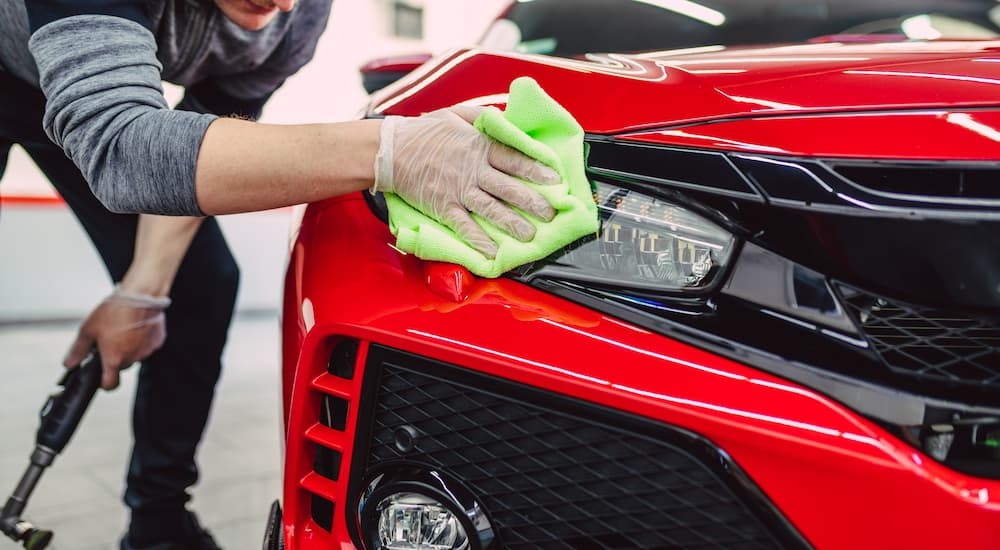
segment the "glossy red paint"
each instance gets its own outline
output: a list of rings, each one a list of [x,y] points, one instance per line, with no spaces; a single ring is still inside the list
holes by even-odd
[[[457,303],[462,302],[468,298],[477,278],[466,268],[458,265],[431,261],[424,261],[423,265],[426,283],[429,289],[439,296]]]
[[[283,529],[289,550],[353,549],[347,534],[349,498],[347,488],[367,344],[376,342],[491,375],[697,432],[728,453],[815,548],[995,548],[1000,536],[1000,482],[960,474],[936,462],[858,414],[818,392],[506,279],[477,279],[453,266],[426,263],[396,251],[387,226],[371,213],[361,193],[305,207],[292,242],[283,309],[283,401],[287,418]],[[597,57],[587,61],[461,50],[434,60],[373,98],[373,113],[412,115],[460,102],[503,106],[511,79],[531,75],[591,133],[613,134],[619,139],[705,149],[803,156],[990,161],[1000,158],[1000,42],[972,42],[851,44],[823,43],[798,46]],[[343,337],[362,341],[353,380],[327,375],[327,360]],[[333,395],[348,402],[346,426],[340,431],[319,424],[320,395]],[[339,452],[344,457],[336,474],[327,478],[315,472],[316,443]],[[323,529],[310,516],[313,494],[334,503],[333,529]]]
[[[337,339],[344,336],[378,342],[482,372],[689,429],[704,436],[729,453],[816,548],[994,548],[1000,537],[1000,483],[962,475],[943,467],[837,403],[816,392],[505,279],[473,281],[467,299],[457,303],[430,290],[422,261],[394,250],[388,228],[371,213],[360,194],[308,206],[292,249],[284,307],[285,371],[288,412],[283,526],[288,550],[353,549],[346,535],[346,488],[361,382],[358,372],[349,383],[326,375],[326,362]],[[320,391],[349,401],[346,428],[340,432],[317,424]],[[344,453],[336,482],[313,473],[314,441]],[[332,532],[318,527],[309,514],[310,494],[319,494],[336,503]],[[363,368],[365,344],[356,367]]]
[[[853,44],[831,43],[762,48],[717,48],[674,51],[640,55],[607,54],[584,61],[518,54],[460,50],[430,61],[413,74],[373,97],[372,112],[386,114],[416,114],[459,102],[486,104],[503,103],[511,79],[530,74],[591,133],[605,134],[731,118],[856,111],[952,109],[995,106],[1000,93],[1000,41]],[[600,98],[600,108],[595,108],[595,98]]]
[[[752,118],[689,126],[618,136],[626,140],[694,148],[783,155],[913,160],[948,160],[993,161],[1000,159],[1000,109],[958,110],[941,109],[933,111],[912,111],[885,113],[864,113]]]

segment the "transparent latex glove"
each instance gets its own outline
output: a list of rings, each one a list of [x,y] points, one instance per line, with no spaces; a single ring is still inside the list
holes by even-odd
[[[475,249],[491,259],[497,254],[497,245],[469,215],[474,213],[491,222],[521,241],[530,241],[535,235],[535,227],[511,206],[544,221],[551,221],[556,212],[541,195],[518,179],[544,184],[556,184],[561,180],[554,169],[482,134],[472,124],[484,107],[455,106],[412,118],[390,116],[384,119],[381,128],[381,141],[375,164],[375,184],[372,191],[392,192],[422,212],[448,227]]]
[[[107,390],[115,389],[120,384],[120,371],[147,357],[161,347],[166,338],[165,309],[170,303],[169,298],[124,292],[116,287],[115,291],[101,302],[88,316],[78,330],[78,334],[63,361],[64,367],[71,368],[79,365],[96,342],[102,361],[101,387]]]

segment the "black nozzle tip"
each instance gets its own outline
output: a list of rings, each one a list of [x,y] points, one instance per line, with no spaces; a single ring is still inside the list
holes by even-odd
[[[50,543],[54,535],[52,531],[48,530],[34,530],[27,538],[24,542],[24,547],[28,550],[41,550],[47,547]]]

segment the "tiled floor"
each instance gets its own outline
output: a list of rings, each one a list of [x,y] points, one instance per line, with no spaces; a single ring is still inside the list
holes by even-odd
[[[259,549],[269,504],[280,495],[280,440],[278,323],[274,314],[242,314],[232,327],[224,367],[208,431],[200,450],[201,480],[194,490],[193,508],[226,550]],[[128,370],[118,390],[97,395],[69,445],[44,474],[28,505],[24,518],[55,533],[52,550],[113,550],[125,526],[126,512],[120,498],[130,442],[129,420],[136,369]],[[60,359],[76,330],[76,324],[0,325],[0,494],[4,503],[27,466],[34,440],[39,409],[61,375]],[[0,550],[19,548],[14,542],[0,535]]]

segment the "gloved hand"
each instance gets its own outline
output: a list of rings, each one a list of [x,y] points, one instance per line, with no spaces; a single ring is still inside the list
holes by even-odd
[[[120,371],[145,358],[161,347],[166,337],[165,310],[170,304],[170,298],[127,292],[116,286],[114,291],[95,308],[84,321],[63,362],[67,368],[75,367],[83,360],[96,341],[102,360],[102,374],[101,387],[107,390],[115,389],[120,383]]]
[[[541,184],[557,184],[561,180],[554,169],[484,135],[472,125],[484,107],[455,106],[412,118],[389,116],[382,121],[380,146],[375,161],[375,184],[371,191],[392,192],[417,209],[453,230],[470,245],[491,259],[497,254],[497,245],[470,216],[470,212],[485,218],[521,241],[530,241],[535,235],[535,227],[510,206],[549,222],[556,212],[543,197],[517,178]]]

